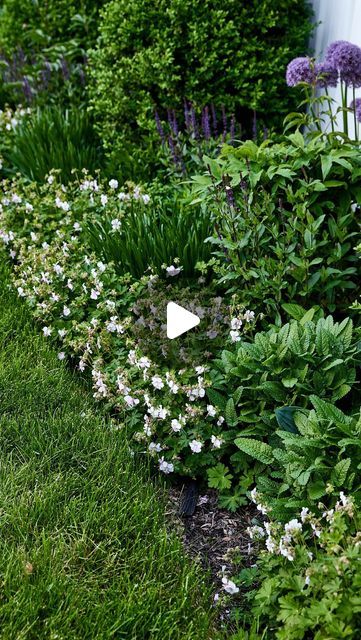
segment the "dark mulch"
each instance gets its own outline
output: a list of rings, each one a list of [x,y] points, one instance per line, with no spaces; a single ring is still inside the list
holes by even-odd
[[[248,567],[255,563],[255,550],[251,545],[249,536],[246,531],[247,527],[251,525],[254,517],[259,514],[253,505],[243,507],[235,514],[219,507],[217,503],[217,493],[212,490],[208,490],[199,496],[194,514],[189,517],[179,517],[179,511],[184,487],[172,487],[169,494],[170,499],[168,516],[177,527],[182,537],[186,549],[192,557],[196,558],[205,570],[209,570],[217,592],[222,588],[221,581],[223,571],[229,578],[233,575],[235,569],[233,559],[235,555],[242,558],[242,567]]]

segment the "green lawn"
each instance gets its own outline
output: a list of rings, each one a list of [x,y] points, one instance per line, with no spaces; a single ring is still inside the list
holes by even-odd
[[[148,480],[148,471],[134,462],[129,453],[124,433],[110,429],[106,421],[93,406],[91,398],[79,385],[32,325],[25,307],[8,291],[6,270],[2,267],[0,277],[0,637],[7,640],[24,639],[75,640],[119,638],[127,639],[198,640],[214,638],[210,591],[200,570],[186,560],[179,539],[165,532],[163,495]]]

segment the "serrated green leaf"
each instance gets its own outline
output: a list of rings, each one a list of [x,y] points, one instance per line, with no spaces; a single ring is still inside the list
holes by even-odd
[[[248,438],[244,438],[240,437],[235,440],[236,446],[242,451],[253,458],[265,464],[271,464],[274,458],[273,455],[273,450],[271,446],[263,442],[254,439]]]

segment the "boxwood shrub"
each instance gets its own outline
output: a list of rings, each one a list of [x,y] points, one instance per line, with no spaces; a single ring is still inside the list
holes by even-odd
[[[223,105],[228,113],[234,112],[245,123],[253,109],[271,126],[279,122],[294,105],[295,95],[286,88],[283,72],[290,58],[305,52],[309,35],[312,28],[309,4],[304,0],[250,0],[248,2],[213,0],[112,0],[104,6],[97,47],[91,54],[93,83],[91,88],[92,109],[95,113],[103,137],[110,150],[124,145],[124,140],[134,139],[136,125],[146,131],[149,127],[149,121],[155,105],[160,109],[181,107],[184,97],[200,107],[206,104]]]

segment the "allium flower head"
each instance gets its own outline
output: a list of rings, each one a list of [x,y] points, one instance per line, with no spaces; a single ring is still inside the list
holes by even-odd
[[[296,57],[288,64],[286,74],[286,81],[288,86],[292,87],[297,85],[301,83],[313,84],[316,78],[315,71],[312,59],[308,57]]]
[[[338,73],[337,69],[327,62],[323,62],[315,64],[315,71],[317,79],[317,86],[322,88],[331,87],[336,87],[338,83]]]
[[[361,48],[347,41],[340,40],[330,44],[326,52],[325,63],[329,64],[340,73],[341,80],[342,80],[348,85],[352,85],[356,87],[361,87]]]
[[[361,98],[356,98],[354,102],[353,100],[350,105],[350,109],[355,110],[356,114],[356,118],[358,122],[361,122]]]

